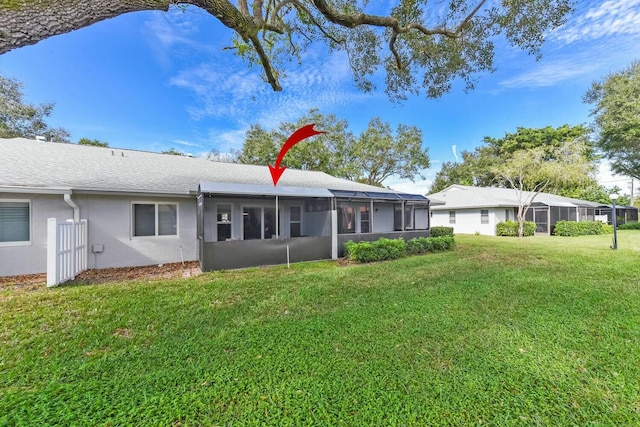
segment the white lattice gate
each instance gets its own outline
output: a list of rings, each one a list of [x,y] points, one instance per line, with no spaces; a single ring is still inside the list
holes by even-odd
[[[87,258],[88,254],[87,239],[87,220],[82,220],[76,223],[72,220],[59,221],[55,218],[48,218],[48,225],[47,252],[47,286],[55,286],[66,281],[74,279],[76,275],[83,271],[87,268]]]

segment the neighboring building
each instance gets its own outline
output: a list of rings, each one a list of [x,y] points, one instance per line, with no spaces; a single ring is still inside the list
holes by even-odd
[[[519,203],[517,191],[513,189],[486,187],[476,187],[460,185],[451,185],[440,192],[428,195],[431,202],[431,226],[452,226],[455,233],[472,234],[495,235],[497,223],[508,220],[516,221]],[[539,193],[526,213],[526,220],[536,222],[536,234],[552,234],[556,223],[561,220],[578,221],[587,221],[600,220],[611,223],[612,206],[544,193]],[[630,207],[616,207],[620,223],[638,220],[638,209]],[[525,192],[523,196],[526,200],[532,193]]]
[[[372,240],[382,237],[429,236],[429,202],[424,196],[405,194],[333,177],[324,173],[288,169],[274,188],[268,167],[214,162],[203,159],[138,151],[54,143],[15,138],[0,141],[0,276],[47,272],[47,218],[88,220],[88,268],[139,266],[193,260],[199,260],[204,270],[241,267],[337,257],[343,253],[343,243],[349,240]]]

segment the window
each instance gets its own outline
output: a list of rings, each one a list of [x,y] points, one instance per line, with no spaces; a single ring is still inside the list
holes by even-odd
[[[244,240],[252,240],[270,238],[274,237],[276,234],[276,213],[275,208],[265,207],[266,208],[256,207],[243,207],[243,236]]]
[[[348,234],[355,233],[355,207],[346,205],[338,205],[338,234]]]
[[[301,220],[301,206],[290,206],[290,237],[299,237],[302,235]]]
[[[360,232],[363,233],[370,233],[371,230],[370,225],[370,207],[368,206],[360,206]]]
[[[455,224],[456,222],[456,212],[454,211],[449,211],[449,224]]]
[[[30,242],[30,201],[6,200],[0,202],[0,245],[21,243],[22,244]]]
[[[489,211],[487,210],[481,210],[481,224],[489,224]]]
[[[505,212],[505,221],[508,221],[513,220],[513,217],[511,209],[506,209]]]
[[[217,241],[225,241],[231,239],[232,225],[231,214],[232,212],[230,204],[218,204],[217,207],[216,221],[217,225]]]
[[[150,236],[177,236],[177,204],[143,203],[133,203],[133,236],[137,237]]]

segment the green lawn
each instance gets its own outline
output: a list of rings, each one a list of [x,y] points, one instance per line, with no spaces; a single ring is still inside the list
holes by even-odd
[[[0,289],[0,425],[183,425],[405,425],[575,425],[640,426],[640,231],[619,232],[619,251],[610,250],[611,235],[570,238],[497,238],[478,236],[456,236],[457,248],[453,251],[376,264],[340,266],[327,262],[209,274],[182,280],[99,284],[52,289]]]

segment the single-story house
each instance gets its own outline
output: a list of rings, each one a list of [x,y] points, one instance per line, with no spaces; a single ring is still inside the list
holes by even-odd
[[[431,226],[452,226],[455,233],[472,234],[495,235],[497,223],[508,220],[516,221],[519,203],[517,191],[513,189],[488,187],[477,187],[461,185],[452,185],[441,191],[427,196],[431,202]],[[526,214],[526,220],[536,222],[536,234],[552,234],[556,223],[561,220],[576,221],[587,221],[600,220],[611,223],[612,206],[588,201],[564,197],[546,193],[540,193],[534,199]],[[620,221],[638,221],[638,209],[631,207],[615,207]],[[523,195],[525,200],[532,195],[526,191]]]
[[[205,159],[138,151],[47,142],[16,138],[0,140],[0,276],[6,276],[45,272],[50,265],[47,247],[52,248],[49,218],[86,223],[86,268],[101,268],[138,266],[198,260],[203,270],[226,269],[309,260],[336,258],[344,253],[343,244],[349,240],[374,240],[381,237],[429,236],[429,201],[423,195],[407,194],[337,178],[321,172],[287,169],[275,187],[267,166],[212,162]]]

